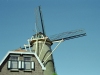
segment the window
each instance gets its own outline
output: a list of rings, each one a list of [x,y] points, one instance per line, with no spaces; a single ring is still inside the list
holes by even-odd
[[[37,38],[43,38],[44,37],[42,33],[40,32],[32,36],[32,39]]]
[[[30,70],[34,69],[34,63],[31,59],[31,57],[24,57],[24,61],[22,63],[22,68],[26,71],[32,71]]]
[[[8,70],[15,71],[23,70],[26,71],[30,71],[34,70],[34,62],[32,61],[32,57],[30,56],[23,56],[23,60],[19,60],[19,55],[10,55],[10,57],[8,61]]]
[[[13,69],[17,69],[18,67],[18,57],[16,56],[12,56],[10,57],[11,63],[11,68]]]
[[[31,57],[24,57],[24,69],[26,70],[30,70],[31,68]]]
[[[10,56],[8,63],[8,69],[15,70],[19,68],[21,68],[21,61],[18,60],[18,56]]]

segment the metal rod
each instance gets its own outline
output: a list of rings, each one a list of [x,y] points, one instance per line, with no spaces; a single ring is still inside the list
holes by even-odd
[[[39,58],[41,54],[45,43],[47,38],[48,37],[46,37],[42,47],[40,51]]]
[[[38,47],[37,49],[38,43],[38,39],[36,39],[36,48],[35,52],[37,55],[37,53]]]
[[[43,65],[51,55],[57,48],[63,40],[62,39],[54,49],[48,56],[48,57],[44,60]]]
[[[25,50],[27,51],[26,46],[24,43]]]
[[[28,43],[30,52],[31,52],[30,43],[28,38]]]

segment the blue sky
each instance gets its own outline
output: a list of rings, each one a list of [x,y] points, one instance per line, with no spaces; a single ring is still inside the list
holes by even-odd
[[[34,10],[37,6],[41,5],[42,9],[44,23],[47,36],[53,35],[55,34],[73,30],[80,29],[84,29],[87,34],[87,36],[70,40],[65,41],[62,43],[60,45],[57,49],[53,54],[55,62],[56,70],[58,74],[59,75],[100,75],[100,31],[100,0],[0,0],[0,52],[1,50],[0,60],[2,60],[5,55],[9,50],[13,50],[23,46],[25,44],[27,44],[27,39],[31,37],[31,36],[36,33],[32,30],[35,30],[35,17]],[[51,47],[54,48],[55,44]]]

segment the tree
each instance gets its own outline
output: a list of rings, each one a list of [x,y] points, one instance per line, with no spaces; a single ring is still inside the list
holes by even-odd
[[[55,75],[57,75],[57,73],[52,74]]]

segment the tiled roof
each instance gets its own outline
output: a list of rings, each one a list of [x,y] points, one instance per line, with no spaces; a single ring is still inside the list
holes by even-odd
[[[14,50],[14,52],[29,52],[27,50],[19,48],[19,49]]]

